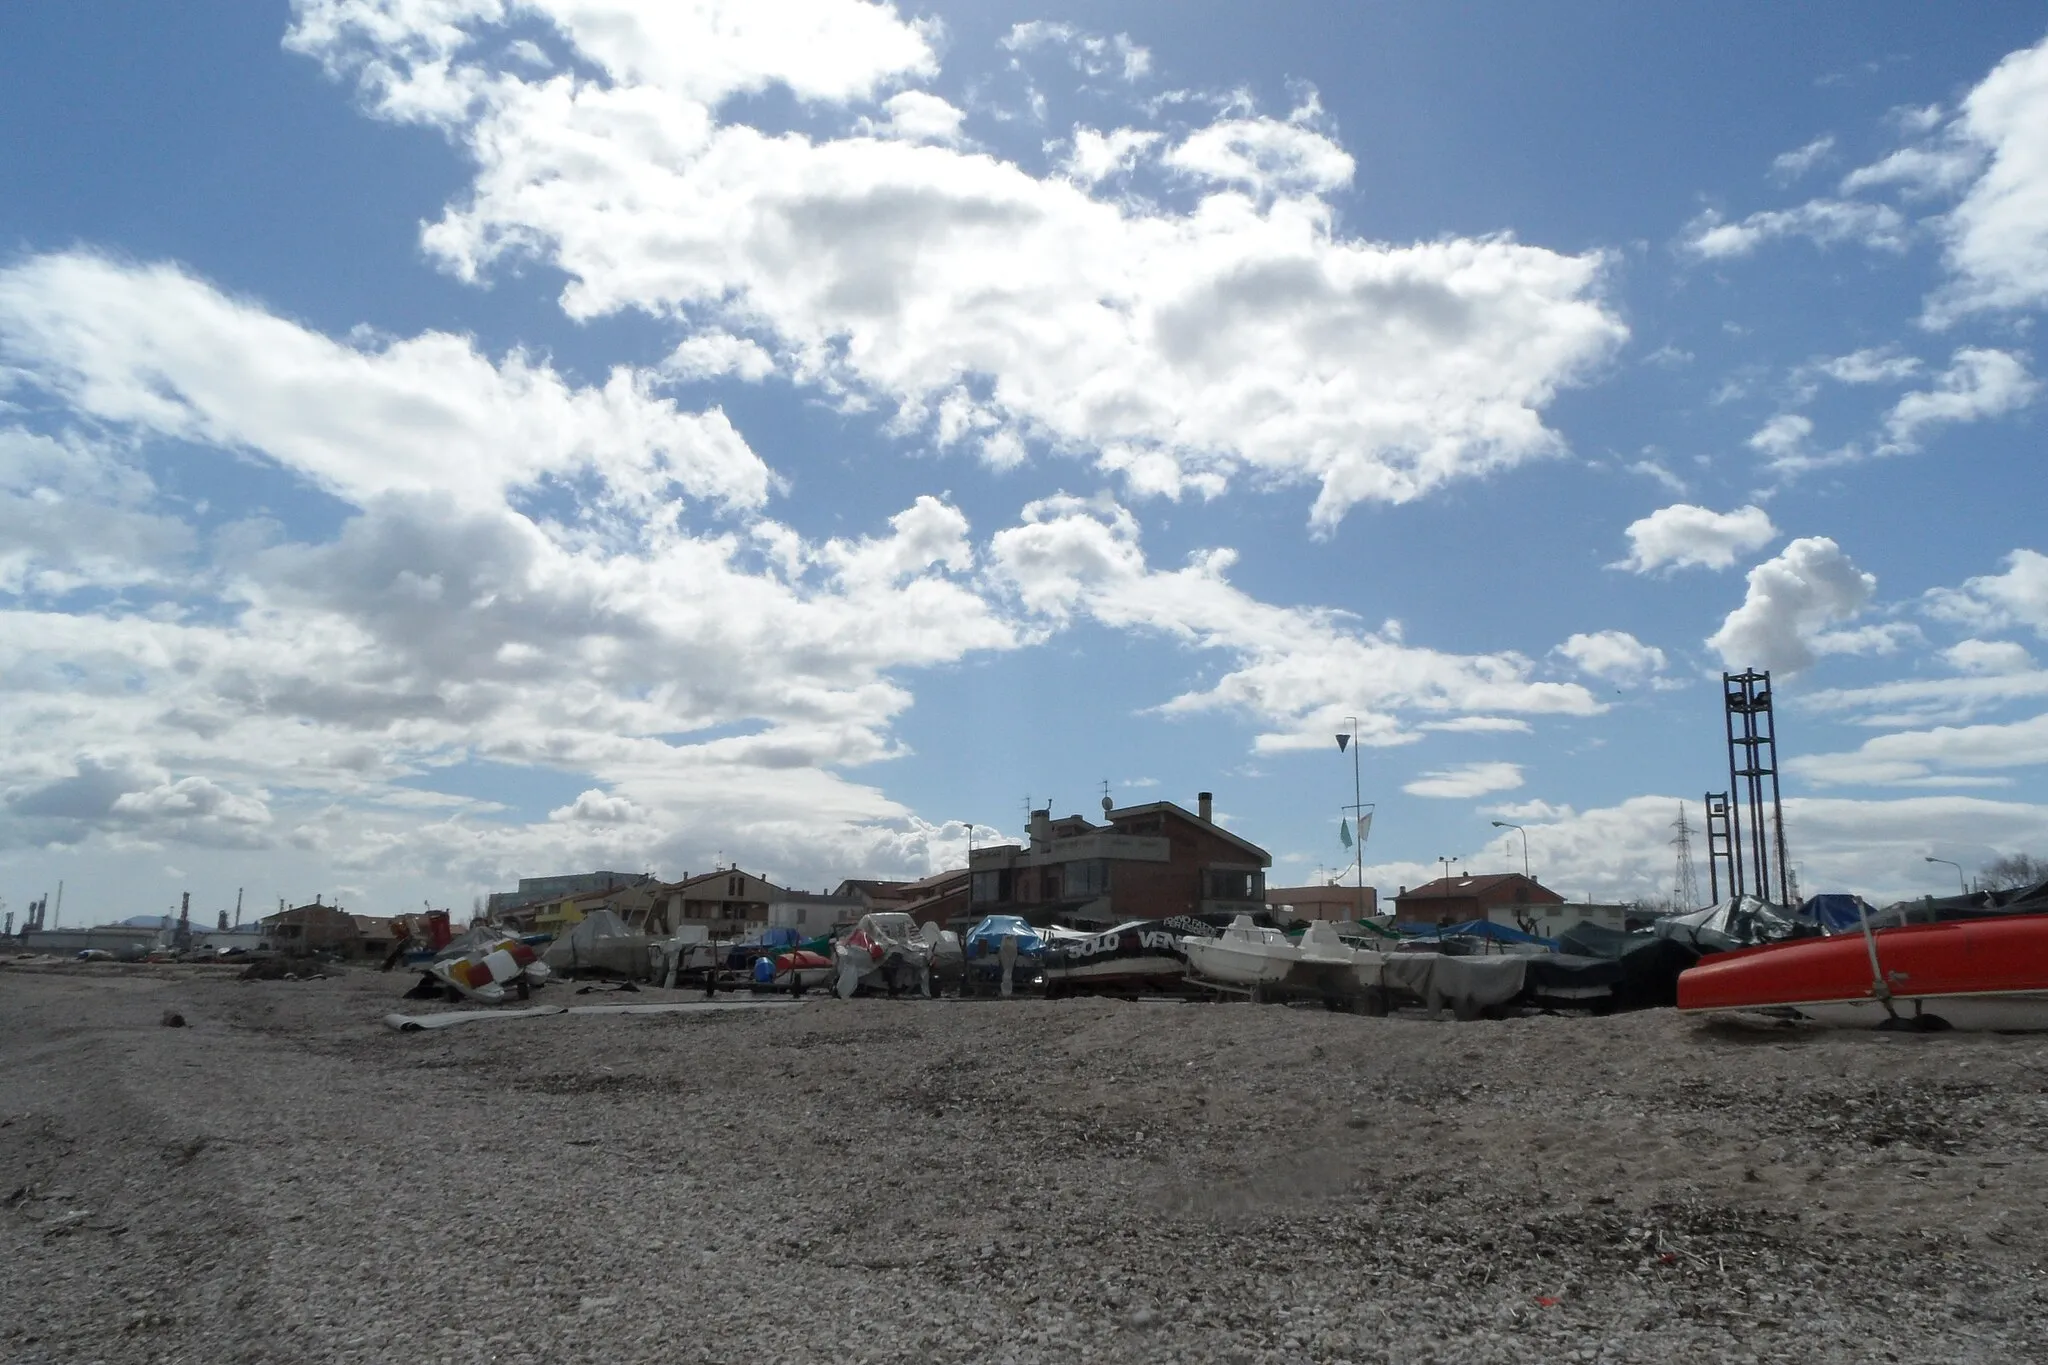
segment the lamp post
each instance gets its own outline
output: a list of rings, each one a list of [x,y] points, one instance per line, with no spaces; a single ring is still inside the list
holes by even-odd
[[[1960,893],[1967,895],[1968,891],[1967,885],[1964,879],[1964,871],[1959,863],[1950,860],[1927,856],[1923,860],[1929,863],[1940,863],[1956,868],[1958,875]]]
[[[1525,879],[1529,877],[1529,868],[1528,845],[1526,831],[1522,826],[1508,822],[1495,820],[1490,823],[1496,828],[1511,829],[1521,834]]]
[[[1348,747],[1354,761],[1354,803],[1352,807],[1357,884],[1356,920],[1364,920],[1365,901],[1363,883],[1363,850],[1365,835],[1360,819],[1363,809],[1358,738],[1359,722],[1355,716],[1346,716],[1350,728],[1348,732],[1337,734],[1336,739],[1341,755]]]

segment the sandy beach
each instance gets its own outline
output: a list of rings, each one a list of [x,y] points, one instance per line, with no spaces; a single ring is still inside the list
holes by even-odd
[[[0,968],[0,1357],[25,1362],[1075,1360],[1291,1361],[2009,1361],[2048,1358],[2043,1179],[2048,1173],[2048,1038],[1878,1035],[1730,1028],[1658,1013],[1462,1023],[1266,1007],[1079,1001],[854,1001],[640,1018],[554,1015],[405,1035],[382,1023],[409,982],[402,974],[248,983],[213,968],[76,965]],[[535,998],[561,1004],[692,997],[575,995],[558,983]]]

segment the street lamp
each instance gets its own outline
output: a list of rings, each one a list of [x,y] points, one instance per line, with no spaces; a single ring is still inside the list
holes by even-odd
[[[1524,873],[1525,879],[1529,877],[1529,868],[1528,845],[1526,831],[1522,826],[1508,822],[1495,820],[1490,823],[1496,828],[1511,829],[1517,831],[1521,836],[1524,859]]]
[[[1942,863],[1955,868],[1958,873],[1959,887],[1962,894],[1968,895],[1967,885],[1964,879],[1964,871],[1960,864],[1950,860],[1926,856],[1923,860],[1929,863]]]

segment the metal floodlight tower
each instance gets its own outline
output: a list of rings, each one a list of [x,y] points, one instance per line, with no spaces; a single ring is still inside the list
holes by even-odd
[[[1717,904],[1721,901],[1720,889],[1725,879],[1731,896],[1741,895],[1740,869],[1733,854],[1733,836],[1729,792],[1703,794],[1709,857],[1710,883],[1710,904]]]
[[[1746,880],[1758,897],[1770,898],[1773,862],[1776,866],[1777,904],[1791,904],[1777,766],[1774,711],[1769,671],[1750,670],[1739,674],[1723,673],[1724,712],[1729,750],[1732,839],[1731,850],[1739,895]],[[1748,810],[1748,830],[1742,829],[1742,809]]]

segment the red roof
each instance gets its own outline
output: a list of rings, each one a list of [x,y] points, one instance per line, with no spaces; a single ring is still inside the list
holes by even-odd
[[[1564,903],[1565,897],[1518,873],[1441,877],[1420,886],[1409,888],[1394,899],[1398,901],[1423,901],[1434,898],[1451,899],[1483,899],[1518,886],[1527,888],[1529,895],[1526,903]]]

